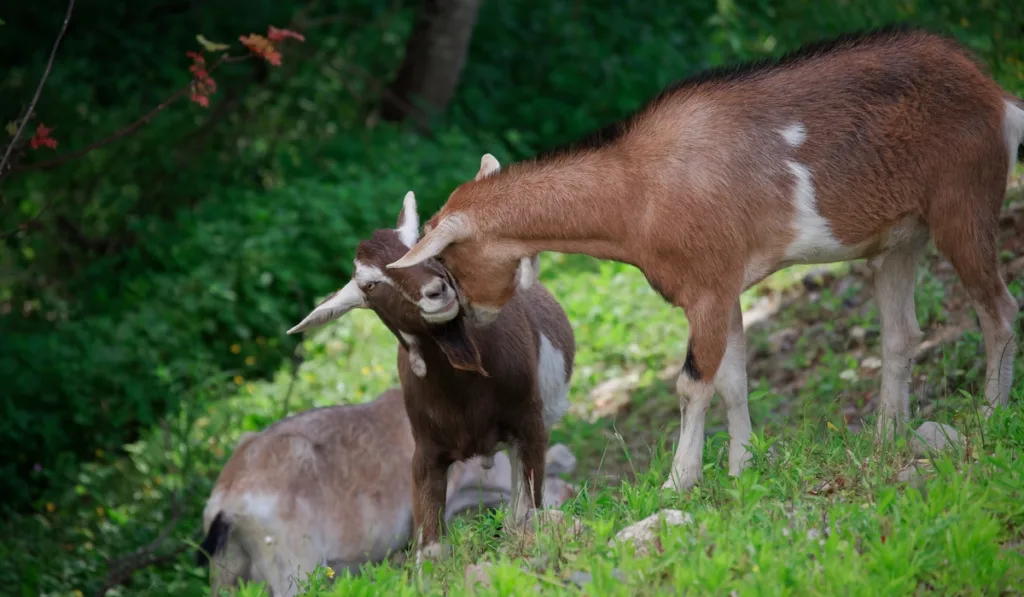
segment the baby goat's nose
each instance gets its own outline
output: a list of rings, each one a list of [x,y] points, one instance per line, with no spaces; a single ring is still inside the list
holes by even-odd
[[[423,296],[428,299],[435,300],[440,300],[445,296],[448,290],[448,284],[442,279],[438,278],[424,286],[422,290]]]

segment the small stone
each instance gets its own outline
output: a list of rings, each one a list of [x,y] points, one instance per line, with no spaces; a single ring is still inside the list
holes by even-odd
[[[912,487],[919,488],[923,485],[926,478],[927,469],[920,461],[916,461],[897,471],[896,480],[901,483],[907,483]]]
[[[476,584],[480,584],[485,588],[489,588],[491,584],[491,570],[494,568],[492,564],[486,562],[478,564],[471,564],[465,568],[464,575],[464,584],[466,588],[473,588]]]
[[[870,370],[876,370],[882,368],[882,363],[881,359],[877,357],[872,356],[866,358],[862,360],[861,365],[862,368]]]
[[[839,378],[851,382],[856,380],[857,376],[856,372],[852,369],[846,369],[839,374]]]
[[[915,432],[910,441],[911,446],[915,454],[919,457],[923,457],[934,451],[942,451],[960,443],[959,433],[951,426],[929,421],[922,424]]]
[[[867,332],[864,327],[859,326],[855,326],[850,329],[850,337],[859,344],[864,344],[867,336]]]
[[[637,555],[646,555],[657,538],[657,534],[661,527],[662,519],[667,526],[677,526],[685,524],[691,524],[693,520],[692,516],[679,510],[669,509],[664,509],[620,531],[613,540],[609,542],[610,547],[616,541],[624,542],[628,541],[634,544]]]

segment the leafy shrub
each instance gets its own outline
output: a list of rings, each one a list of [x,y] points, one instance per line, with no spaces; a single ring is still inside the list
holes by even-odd
[[[236,380],[272,372],[295,341],[283,333],[307,312],[313,301],[349,275],[355,245],[368,229],[393,223],[402,196],[410,187],[423,197],[424,209],[436,208],[453,186],[473,176],[479,157],[465,138],[454,133],[431,143],[399,132],[377,135],[376,167],[366,167],[353,176],[341,168],[319,181],[302,181],[271,191],[235,191],[210,199],[171,222],[146,220],[135,231],[143,241],[117,258],[98,262],[76,280],[76,293],[93,305],[104,304],[106,313],[69,319],[50,330],[15,325],[17,318],[0,318],[0,378],[5,379],[5,415],[0,423],[0,438],[16,447],[15,461],[2,468],[0,491],[17,498],[27,497],[19,477],[40,464],[39,479],[64,472],[51,470],[71,461],[68,452],[90,453],[96,447],[111,449],[133,438],[138,425],[152,425],[181,399],[182,393],[225,370]]]

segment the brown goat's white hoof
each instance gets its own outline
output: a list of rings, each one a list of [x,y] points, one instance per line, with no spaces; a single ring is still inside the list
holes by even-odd
[[[683,471],[672,471],[667,481],[663,483],[662,488],[681,493],[688,491],[697,485],[701,477],[701,469],[691,470],[684,469]]]

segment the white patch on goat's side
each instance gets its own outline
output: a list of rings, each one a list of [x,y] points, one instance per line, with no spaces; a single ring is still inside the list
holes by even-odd
[[[402,338],[406,341],[409,346],[408,350],[410,366],[413,372],[417,377],[422,378],[426,375],[427,369],[420,350],[417,338],[404,332],[400,331]]]
[[[1012,175],[1013,168],[1017,160],[1018,149],[1024,137],[1024,110],[1012,100],[1005,100],[1005,106],[1003,128],[1004,138],[1008,148],[1009,160],[1008,177]]]
[[[785,258],[788,262],[803,263],[823,263],[846,260],[855,258],[859,248],[845,246],[836,239],[832,233],[830,224],[817,212],[815,193],[810,170],[806,165],[787,159],[786,164],[794,177],[793,197],[794,217],[791,226],[795,234],[794,239],[786,249]]]
[[[783,129],[780,129],[779,132],[789,146],[793,148],[797,148],[803,143],[806,138],[806,132],[803,124],[798,122],[790,125]]]
[[[538,383],[543,405],[543,418],[545,426],[549,429],[563,416],[568,409],[569,380],[565,376],[565,355],[555,347],[542,332],[540,339],[538,362]]]
[[[413,192],[409,191],[406,195],[403,202],[402,219],[397,230],[399,238],[406,247],[411,248],[417,242],[418,238],[419,218],[418,219],[416,200]]]

